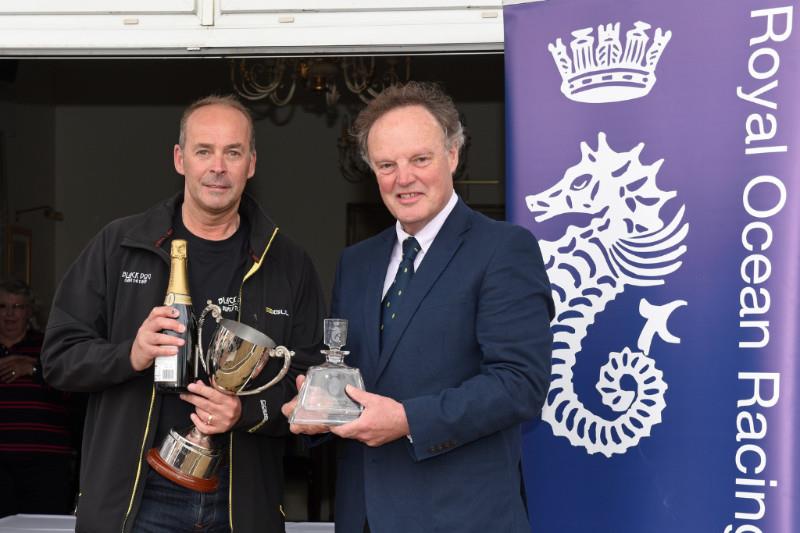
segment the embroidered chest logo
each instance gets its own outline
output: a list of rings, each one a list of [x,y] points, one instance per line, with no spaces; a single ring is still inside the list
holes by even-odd
[[[239,309],[239,296],[228,296],[226,297],[219,297],[217,300],[217,304],[221,309],[225,313],[238,313]]]
[[[270,307],[265,307],[265,312],[272,315],[277,316],[284,316],[288,317],[290,316],[287,310],[283,309],[274,309]]]
[[[151,273],[138,272],[130,271],[122,271],[121,278],[123,283],[145,285],[150,281],[152,277]]]

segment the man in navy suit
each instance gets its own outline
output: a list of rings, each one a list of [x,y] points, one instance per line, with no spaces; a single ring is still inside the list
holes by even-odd
[[[549,325],[554,313],[549,284],[536,239],[524,228],[489,219],[467,207],[454,191],[452,175],[457,166],[464,135],[453,101],[435,85],[412,82],[386,89],[362,111],[354,125],[364,158],[374,170],[382,199],[397,221],[395,226],[342,252],[332,297],[332,316],[349,319],[348,363],[362,370],[366,392],[347,386],[347,394],[365,408],[358,420],[335,427],[292,425],[293,432],[312,434],[329,431],[340,437],[336,497],[336,531],[340,533],[498,532],[530,533],[521,474],[521,423],[539,416],[549,385],[552,336]],[[296,400],[283,407],[288,415]]]

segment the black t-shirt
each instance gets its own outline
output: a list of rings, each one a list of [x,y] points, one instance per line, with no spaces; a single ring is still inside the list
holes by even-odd
[[[237,231],[230,237],[221,241],[211,241],[200,238],[190,233],[184,225],[178,208],[173,221],[174,234],[172,239],[185,239],[187,243],[188,271],[189,285],[195,317],[199,318],[209,300],[220,307],[224,318],[238,320],[240,289],[248,262],[248,242],[249,226],[243,216]],[[156,438],[156,447],[160,445],[170,428],[181,430],[191,426],[190,414],[195,410],[194,406],[182,400],[175,394],[165,394],[162,399]],[[216,323],[210,313],[206,317],[202,335],[203,351],[205,354],[216,327]]]

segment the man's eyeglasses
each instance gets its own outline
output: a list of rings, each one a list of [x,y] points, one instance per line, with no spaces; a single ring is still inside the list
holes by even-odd
[[[21,313],[27,308],[27,304],[10,304],[0,303],[0,314],[11,313]]]

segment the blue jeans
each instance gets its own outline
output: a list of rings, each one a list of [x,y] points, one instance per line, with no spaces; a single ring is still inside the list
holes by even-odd
[[[210,493],[200,493],[182,487],[164,478],[154,471],[148,470],[142,501],[134,523],[133,533],[229,533],[228,508],[228,493],[229,477],[227,467],[219,468],[220,483],[217,491]]]

